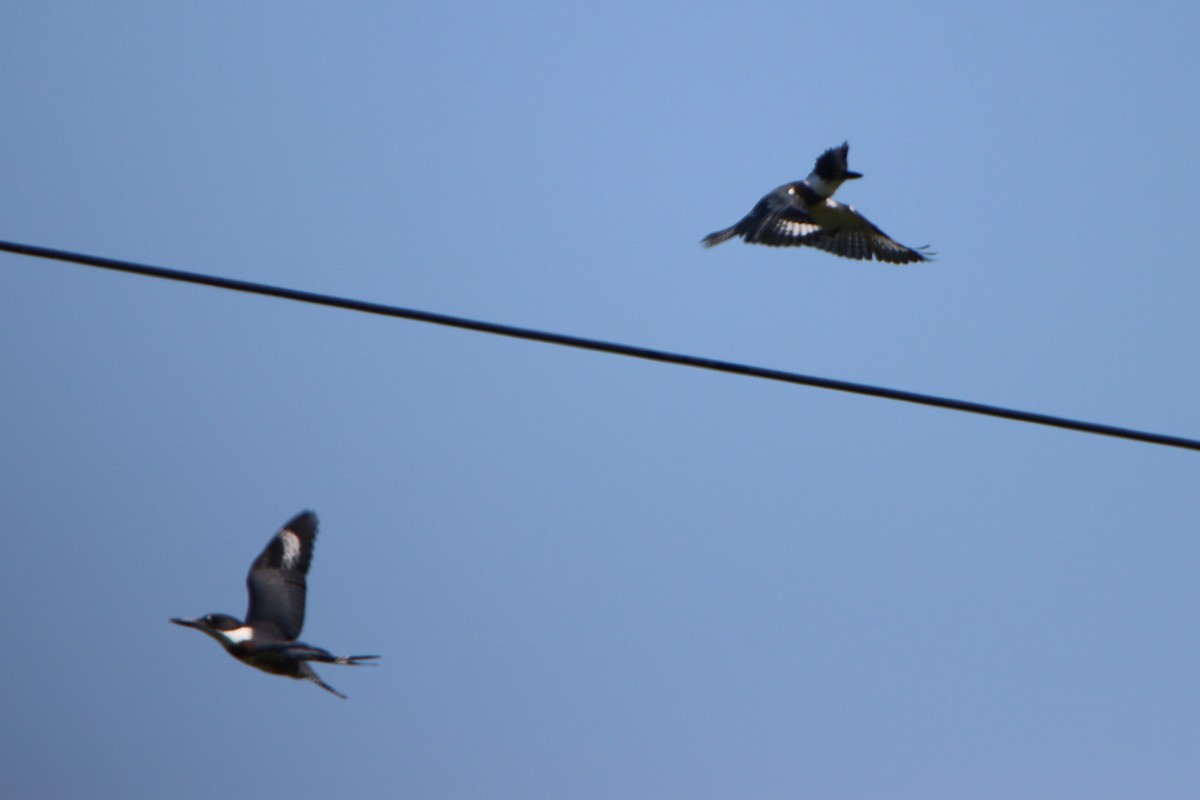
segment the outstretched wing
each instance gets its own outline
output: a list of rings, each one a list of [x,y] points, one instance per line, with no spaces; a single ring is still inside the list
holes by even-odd
[[[267,639],[293,641],[299,636],[304,623],[306,592],[306,575],[311,563],[317,530],[317,519],[314,513],[306,510],[291,520],[275,535],[252,565],[247,576],[249,600],[246,621],[260,635]]]
[[[815,247],[846,258],[861,260],[869,260],[873,258],[881,262],[900,264],[928,261],[932,260],[932,253],[902,245],[884,234],[858,231],[820,229],[798,244]]]
[[[861,260],[876,260],[889,263],[904,264],[931,260],[933,254],[905,246],[894,240],[850,206],[829,201],[823,206],[813,210],[813,215],[819,224],[797,244],[815,247],[846,258]]]

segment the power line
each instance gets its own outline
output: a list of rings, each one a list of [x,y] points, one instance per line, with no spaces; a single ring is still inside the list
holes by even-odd
[[[1200,440],[1160,434],[906,391],[813,376],[737,363],[687,355],[434,313],[159,267],[29,245],[0,241],[0,250],[17,254],[184,282],[379,315],[393,317],[635,358],[905,402],[1177,448],[1200,451]]]

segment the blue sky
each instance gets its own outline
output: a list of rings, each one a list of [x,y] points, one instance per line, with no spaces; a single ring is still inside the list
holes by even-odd
[[[7,797],[408,796],[442,798],[1012,798],[1193,798],[1200,790],[1198,454],[253,297],[0,254],[0,502],[7,520],[0,614],[0,793]],[[1195,260],[1200,9],[1189,3],[642,3],[600,4],[35,3],[9,7],[1,63],[2,239],[1200,438]],[[247,669],[168,617],[244,609],[244,571],[277,527],[304,507],[321,516],[304,639],[341,653],[382,653],[378,669],[321,671],[349,700]],[[817,153],[846,139],[861,179],[839,194],[900,241],[937,250],[937,262],[904,268],[732,243],[705,252],[698,239],[739,219],[766,190],[807,174]]]

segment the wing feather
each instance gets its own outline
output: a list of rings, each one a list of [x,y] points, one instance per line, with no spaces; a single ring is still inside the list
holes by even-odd
[[[246,621],[261,636],[292,642],[299,636],[304,623],[306,594],[306,575],[311,563],[317,530],[317,517],[311,511],[305,511],[293,518],[278,531],[252,565],[246,578],[249,600]]]

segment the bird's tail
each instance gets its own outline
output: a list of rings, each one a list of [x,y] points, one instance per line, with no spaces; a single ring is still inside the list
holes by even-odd
[[[352,656],[335,656],[327,663],[331,663],[358,666],[364,665],[371,666],[377,666],[374,664],[364,664],[360,662],[381,658],[379,655],[354,655]]]
[[[727,240],[737,235],[737,225],[725,229],[711,233],[702,239],[701,243],[705,248],[710,248]]]
[[[277,649],[288,657],[300,661],[310,661],[324,663],[359,665],[361,661],[371,660],[381,658],[377,655],[365,655],[337,656],[322,648],[297,642],[278,645],[270,649]]]
[[[377,655],[362,655],[340,656],[334,655],[323,649],[309,646],[302,651],[292,650],[295,657],[304,661],[311,661],[323,663],[350,665],[364,665],[359,662],[381,658]]]

